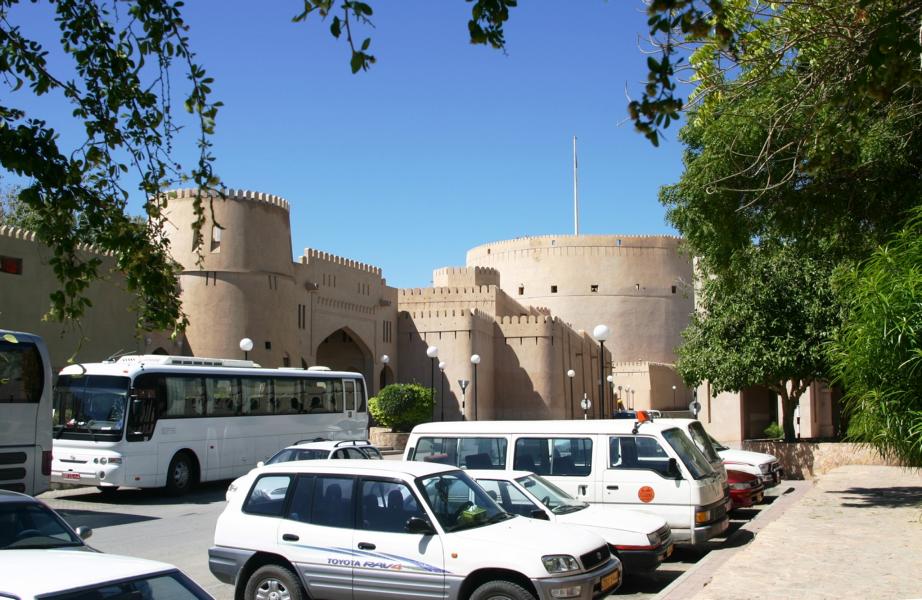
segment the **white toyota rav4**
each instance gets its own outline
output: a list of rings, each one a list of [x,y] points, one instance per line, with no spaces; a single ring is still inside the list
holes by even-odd
[[[334,600],[371,600],[408,597],[484,600],[503,598],[510,600],[591,599],[606,596],[621,584],[622,566],[598,534],[508,514],[464,472],[452,466],[420,462],[351,460],[323,460],[267,465],[247,474],[217,521],[214,546],[209,550],[209,569],[221,581],[236,585],[238,599],[277,598],[300,600],[306,597]]]

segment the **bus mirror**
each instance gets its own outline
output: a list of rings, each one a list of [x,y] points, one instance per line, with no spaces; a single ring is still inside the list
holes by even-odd
[[[669,458],[668,465],[668,470],[669,476],[675,479],[683,479],[682,473],[679,468],[677,459],[673,458]]]

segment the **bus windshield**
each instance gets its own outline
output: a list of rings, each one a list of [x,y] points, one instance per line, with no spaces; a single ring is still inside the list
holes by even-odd
[[[130,380],[126,377],[95,375],[76,376],[70,375],[60,375],[54,393],[54,437],[65,438],[120,439],[124,425]]]
[[[678,455],[694,479],[698,480],[706,478],[715,474],[715,472],[705,457],[688,437],[679,428],[672,428],[663,431],[663,436]]]

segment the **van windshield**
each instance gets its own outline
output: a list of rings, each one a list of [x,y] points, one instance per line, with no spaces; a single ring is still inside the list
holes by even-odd
[[[513,517],[494,502],[490,496],[465,473],[461,471],[450,471],[419,479],[418,484],[427,503],[446,532],[450,532],[479,527],[502,521]]]
[[[689,433],[692,440],[699,449],[712,464],[720,463],[721,459],[715,450],[706,432],[700,422],[696,421],[689,424]]]
[[[677,428],[671,428],[663,431],[663,436],[678,455],[694,479],[698,480],[707,478],[715,474],[715,472],[708,461],[684,432]]]

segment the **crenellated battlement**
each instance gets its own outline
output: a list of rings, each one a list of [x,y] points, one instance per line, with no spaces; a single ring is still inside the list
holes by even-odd
[[[0,225],[0,235],[9,238],[33,242],[38,242],[37,234],[33,231],[9,225]],[[81,243],[76,246],[78,250],[102,256],[113,256],[112,252],[104,250],[94,245]]]
[[[423,288],[402,288],[398,290],[399,297],[404,297],[414,300],[419,300],[427,298],[447,298],[451,296],[462,296],[466,294],[494,294],[498,288],[494,285],[481,285],[483,286],[463,287],[445,287]]]
[[[246,200],[266,203],[283,208],[286,212],[290,211],[290,205],[288,201],[278,196],[261,192],[233,188],[222,190],[227,199]],[[168,199],[193,199],[200,193],[197,188],[182,188],[164,192]],[[211,191],[201,192],[203,197],[216,199],[222,197],[216,192]]]
[[[382,273],[382,269],[371,265],[311,248],[305,248],[304,254],[300,259],[301,264],[309,264],[319,262],[324,262],[330,264],[373,274],[380,277]]]
[[[648,234],[637,235],[633,234],[575,235],[549,235],[527,236],[506,240],[501,240],[482,244],[470,249],[468,253],[486,253],[487,248],[494,249],[498,248],[503,249],[515,247],[522,250],[533,248],[542,248],[557,245],[550,242],[558,242],[563,246],[600,246],[617,245],[617,240],[640,241],[648,241],[662,239],[679,242],[684,241],[680,236],[665,234],[652,235]]]
[[[556,323],[557,319],[551,316],[542,314],[537,314],[535,315],[508,315],[497,317],[497,322],[501,325],[508,325],[519,324],[524,325],[535,324]]]
[[[435,287],[457,287],[491,285],[499,285],[500,279],[500,275],[498,271],[491,267],[471,266],[473,267],[445,267],[433,270],[433,283]]]
[[[36,236],[35,232],[9,225],[0,225],[0,235],[6,237],[28,241],[36,241]]]

